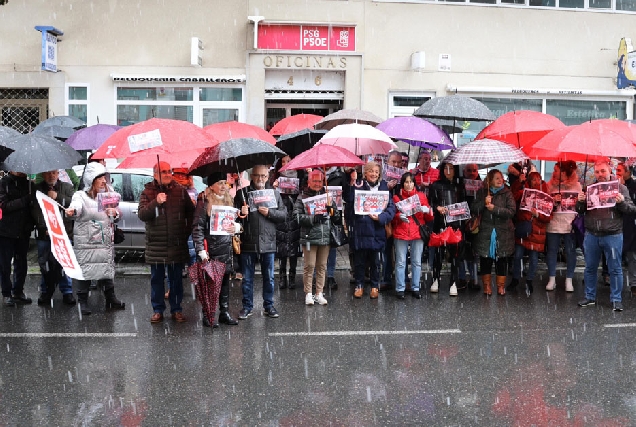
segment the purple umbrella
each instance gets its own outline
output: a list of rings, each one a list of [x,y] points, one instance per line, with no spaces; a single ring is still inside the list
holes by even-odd
[[[377,129],[381,130],[392,138],[405,142],[413,146],[417,146],[437,150],[446,150],[455,148],[449,135],[437,126],[427,121],[415,116],[405,116],[403,117],[396,117],[388,119],[376,126]]]
[[[66,141],[66,143],[76,150],[94,150],[100,147],[105,140],[116,131],[121,128],[120,126],[103,124],[97,124],[92,126],[81,129],[73,133]]]

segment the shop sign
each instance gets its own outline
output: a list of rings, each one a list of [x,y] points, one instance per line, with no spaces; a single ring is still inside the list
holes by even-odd
[[[267,55],[263,57],[263,64],[265,68],[281,68],[300,69],[304,68],[309,69],[346,69],[347,65],[347,57],[327,56],[299,55]]]
[[[617,88],[620,89],[626,88],[630,86],[636,86],[636,51],[634,51],[630,38],[622,38],[619,44],[617,67]]]
[[[262,23],[258,27],[258,40],[257,45],[258,49],[271,50],[291,50],[314,51],[355,51],[355,26],[307,25],[288,25],[274,24],[270,25]]]
[[[163,76],[141,75],[128,75],[110,74],[114,82],[135,83],[211,83],[215,84],[228,83],[246,83],[246,75],[222,76]]]

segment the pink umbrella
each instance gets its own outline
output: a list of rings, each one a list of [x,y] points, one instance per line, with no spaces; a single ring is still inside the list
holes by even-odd
[[[336,126],[324,135],[316,145],[332,145],[344,148],[358,156],[380,154],[386,154],[393,149],[397,148],[396,144],[392,141],[390,137],[383,132],[369,125],[352,123]]]
[[[229,121],[209,125],[203,128],[204,131],[220,142],[238,138],[250,138],[259,139],[274,144],[276,143],[276,139],[272,137],[269,133],[260,127],[235,121]]]
[[[280,170],[282,172],[289,170],[300,170],[319,167],[324,168],[328,168],[334,166],[346,166],[351,167],[365,164],[364,162],[348,150],[340,147],[322,144],[324,145],[317,145],[310,149],[298,155]]]
[[[306,129],[313,129],[314,125],[324,117],[310,114],[298,114],[284,118],[277,122],[269,132],[273,136],[280,136],[300,131]]]

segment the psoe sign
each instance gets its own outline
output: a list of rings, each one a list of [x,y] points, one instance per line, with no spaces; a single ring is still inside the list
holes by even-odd
[[[262,23],[258,26],[257,35],[258,33],[257,48],[265,50],[289,50],[312,51],[355,51],[355,26],[311,25]]]

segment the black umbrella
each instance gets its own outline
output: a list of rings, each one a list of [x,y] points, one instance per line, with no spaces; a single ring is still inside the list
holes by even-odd
[[[444,119],[456,121],[494,121],[496,117],[489,108],[482,103],[472,98],[459,95],[450,95],[452,96],[439,97],[433,98],[423,104],[414,112],[414,116],[425,118]]]
[[[276,142],[276,146],[293,158],[313,147],[322,136],[327,133],[327,130],[320,130],[304,129],[296,132],[280,136]]]
[[[445,131],[450,134],[457,133],[461,133],[463,130],[462,126],[454,120],[439,119],[431,118],[426,118],[425,120],[436,125]]]
[[[4,139],[17,137],[21,135],[21,133],[16,130],[15,129],[3,126],[0,126],[0,145]]]
[[[56,126],[71,128],[76,130],[81,128],[86,127],[86,123],[82,120],[72,116],[54,116],[43,121],[38,124],[34,130],[45,127]]]
[[[53,170],[70,168],[78,163],[82,158],[80,154],[67,144],[54,138],[46,136],[34,134],[28,134],[13,138],[7,139],[2,141],[2,145],[15,150],[3,161],[2,168],[5,170],[34,174]]]
[[[65,141],[74,133],[76,132],[76,129],[68,127],[64,127],[59,125],[54,125],[50,126],[42,127],[37,127],[31,132],[34,134],[53,137],[60,140]]]
[[[271,165],[279,158],[283,157],[287,154],[269,143],[261,140],[250,138],[238,138],[222,142],[217,145],[208,148],[195,160],[190,168],[189,174],[205,177],[214,172],[223,172],[230,173],[243,171],[259,164],[266,165]]]

